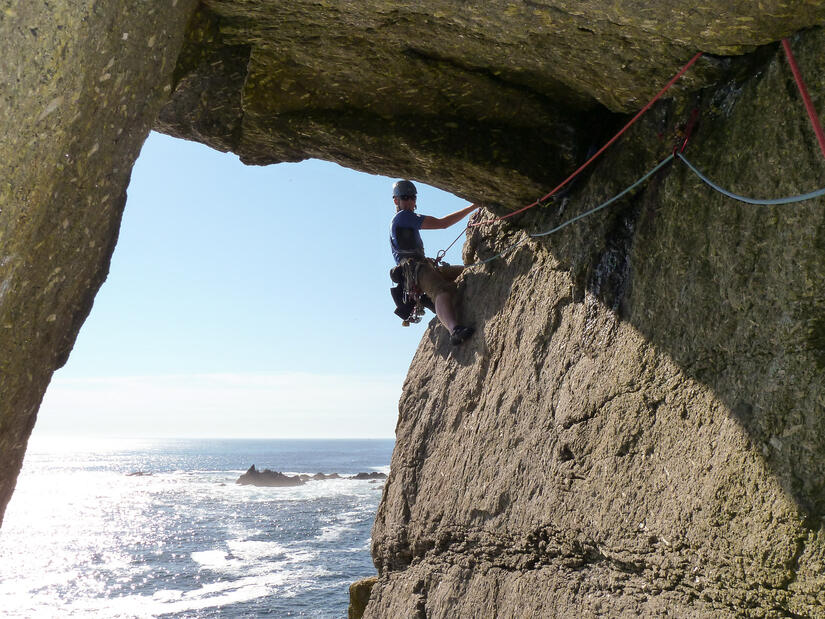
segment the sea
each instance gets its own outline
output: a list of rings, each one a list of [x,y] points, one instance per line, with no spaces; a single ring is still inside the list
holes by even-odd
[[[347,617],[349,584],[376,573],[370,554],[371,529],[382,492],[384,481],[347,479],[358,472],[388,472],[393,440],[43,439],[32,439],[0,532],[0,616],[31,619],[76,617],[119,618]],[[299,487],[273,488],[236,485],[236,479],[252,465],[291,474],[339,473],[345,478],[311,481]]]

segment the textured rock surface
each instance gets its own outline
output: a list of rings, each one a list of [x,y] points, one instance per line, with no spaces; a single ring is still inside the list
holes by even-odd
[[[466,313],[479,335],[461,349],[450,348],[443,328],[431,326],[415,357],[401,397],[396,450],[374,532],[373,552],[381,577],[372,594],[367,617],[546,616],[825,617],[825,370],[822,322],[825,311],[825,218],[822,199],[786,207],[753,207],[719,197],[679,165],[666,169],[631,199],[542,241],[532,241],[502,260],[474,268],[461,279]],[[760,197],[778,197],[825,186],[825,166],[783,56],[777,51],[745,78],[707,90],[697,99],[703,121],[686,154],[735,191]],[[656,108],[568,199],[521,223],[531,230],[545,229],[617,193],[669,151],[655,136],[691,110],[680,101]],[[825,36],[818,30],[794,42],[819,110],[825,109]],[[481,229],[465,247],[466,260],[489,256],[510,241],[499,232]]]
[[[374,556],[380,575],[365,613],[368,617],[543,616],[824,616],[825,332],[823,200],[785,208],[745,207],[711,193],[679,164],[668,168],[626,202],[463,277],[466,311],[479,330],[471,342],[454,352],[439,327],[431,326],[416,355],[401,401],[397,446],[374,533]],[[560,202],[472,234],[465,249],[469,260],[502,249],[526,229],[545,229],[616,193],[671,150],[675,129],[698,103],[703,119],[688,154],[715,179],[742,193],[777,196],[825,185],[825,168],[785,64],[771,41],[825,21],[825,1],[714,2],[561,0],[542,2],[206,0],[186,30],[194,1],[104,3],[78,0],[42,3],[0,0],[0,424],[0,511],[11,493],[40,400],[54,369],[63,363],[109,265],[132,164],[151,124],[261,164],[316,156],[367,171],[420,179],[501,211],[520,206],[546,191],[655,92],[697,49],[709,53],[674,90],[675,99],[660,104]],[[818,28],[792,40],[818,109],[825,110],[825,44]]]
[[[158,3],[130,0],[111,5],[90,0],[43,2],[4,0],[0,6],[0,248],[0,519],[13,488],[39,405],[53,371],[65,362],[77,333],[108,270],[109,259],[115,244],[132,165],[161,106],[165,102],[187,22],[195,3],[191,0],[174,0]]]
[[[740,54],[807,26],[825,22],[825,5],[820,1],[723,2],[560,0],[537,2],[429,0],[404,2],[331,0],[208,0],[180,64],[176,91],[157,127],[165,132],[187,136],[236,153],[247,163],[261,164],[318,157],[370,172],[420,179],[472,200],[496,201],[515,207],[544,194],[613,123],[610,112],[633,112],[646,102],[698,49],[711,54]],[[707,55],[677,88],[694,88],[719,78],[727,63]]]

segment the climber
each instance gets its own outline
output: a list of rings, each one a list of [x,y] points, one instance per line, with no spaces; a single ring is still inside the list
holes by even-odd
[[[419,229],[444,229],[453,225],[479,207],[473,204],[442,218],[416,214],[417,189],[410,180],[400,180],[393,185],[393,200],[396,206],[396,214],[392,220],[390,242],[393,256],[397,265],[391,272],[392,280],[399,284],[395,291],[401,290],[403,294],[392,294],[398,306],[396,313],[406,321],[413,312],[413,307],[424,305],[433,310],[450,334],[450,342],[456,346],[469,338],[475,330],[471,327],[460,325],[456,319],[453,298],[456,289],[454,281],[463,270],[463,266],[437,265],[434,260],[426,258]]]

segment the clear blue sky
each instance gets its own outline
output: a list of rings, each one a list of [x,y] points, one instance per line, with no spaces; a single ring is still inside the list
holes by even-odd
[[[390,190],[395,179],[360,173],[318,160],[261,167],[243,166],[235,155],[220,153],[201,145],[153,133],[147,140],[132,175],[122,227],[110,271],[66,366],[55,374],[39,414],[35,435],[77,434],[82,435],[315,437],[393,437],[402,382],[431,313],[421,324],[404,329],[393,312],[388,271],[393,262],[388,247],[389,223],[395,212]],[[418,212],[440,217],[466,206],[467,201],[419,183]],[[423,231],[428,256],[449,245],[462,230],[466,220],[445,231]],[[463,236],[446,257],[448,262],[458,265]]]

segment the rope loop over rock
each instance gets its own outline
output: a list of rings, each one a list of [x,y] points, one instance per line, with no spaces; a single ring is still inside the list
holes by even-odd
[[[676,153],[676,157],[686,164],[689,169],[701,180],[710,187],[716,191],[728,197],[741,202],[756,205],[781,205],[805,201],[825,195],[825,188],[799,195],[773,199],[759,199],[751,198],[739,195],[726,190],[709,179],[680,153]]]
[[[772,199],[759,199],[747,197],[730,192],[712,181],[696,168],[683,154],[698,120],[699,110],[694,108],[681,136],[680,142],[675,145],[671,154],[660,162],[627,188],[605,202],[545,232],[525,235],[522,239],[495,255],[467,266],[474,266],[485,264],[502,256],[530,239],[550,235],[572,224],[609,206],[637,187],[674,159],[682,161],[700,180],[719,193],[735,200],[754,205],[782,205],[800,202],[825,196],[825,188],[798,195]],[[438,252],[436,262],[440,262],[446,253],[466,231],[472,228],[504,220],[537,206],[544,206],[560,190],[567,185],[608,148],[623,134],[702,56],[702,51],[693,56],[689,62],[611,139],[582,165],[554,189],[534,202],[508,214],[488,220],[474,221],[474,215],[467,226],[447,248]],[[804,103],[823,155],[825,158],[825,134],[807,90],[787,39],[782,39],[782,45],[799,91]]]
[[[671,153],[636,181],[616,195],[599,205],[574,217],[547,231],[533,234],[528,234],[523,238],[492,257],[488,258],[467,266],[475,266],[487,263],[501,256],[522,244],[530,238],[536,238],[551,235],[574,223],[599,211],[611,205],[635,189],[664,167],[674,159],[675,155]]]

